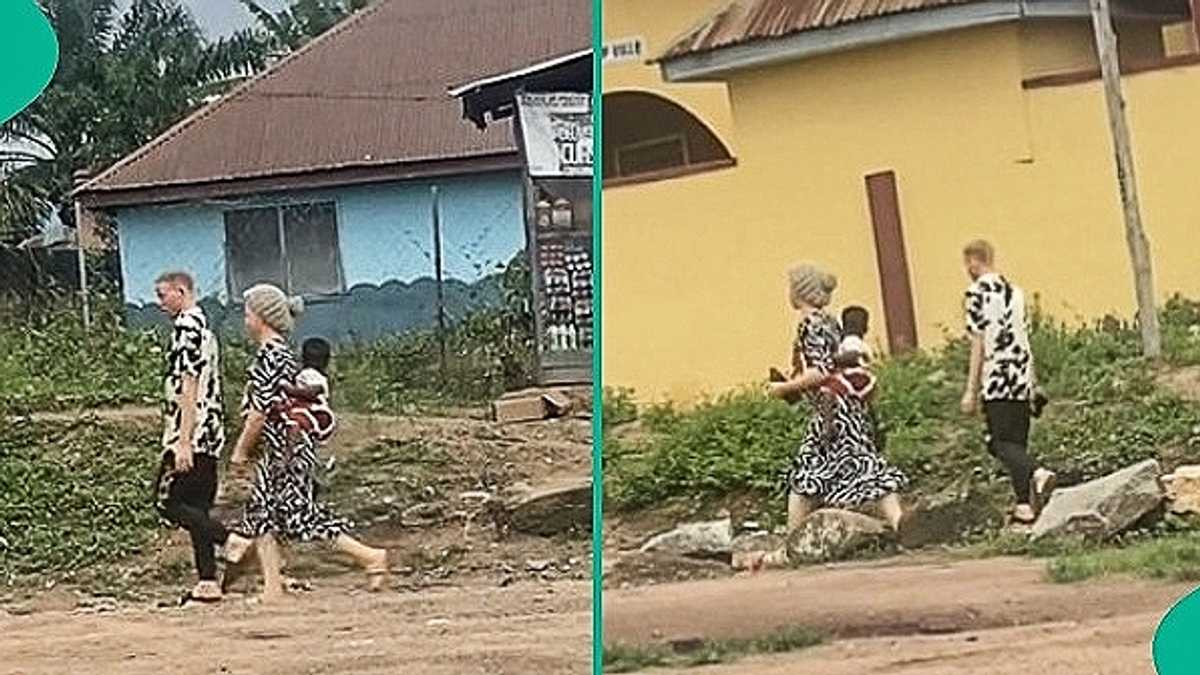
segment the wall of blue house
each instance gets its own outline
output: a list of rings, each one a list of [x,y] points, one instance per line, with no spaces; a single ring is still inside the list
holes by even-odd
[[[233,330],[240,326],[240,307],[229,297],[225,248],[224,212],[253,206],[324,201],[336,203],[340,261],[346,290],[338,296],[310,299],[296,336],[320,335],[339,341],[365,339],[436,324],[436,294],[432,218],[432,186],[438,186],[447,312],[453,317],[499,299],[493,275],[498,267],[510,261],[525,245],[520,174],[514,171],[432,180],[345,187],[319,191],[291,192],[196,204],[135,207],[117,210],[123,289],[130,320],[134,325],[162,321],[154,303],[154,279],[165,269],[180,269],[192,272],[213,322]]]

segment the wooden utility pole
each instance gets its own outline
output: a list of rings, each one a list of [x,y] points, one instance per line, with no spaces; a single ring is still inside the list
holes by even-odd
[[[78,196],[73,197],[75,236],[75,241],[77,252],[79,291],[83,327],[85,335],[90,334],[91,322],[91,307],[87,271],[87,258],[85,249],[84,224],[84,208]],[[88,181],[89,175],[86,171],[77,171],[73,177],[76,190]]]
[[[1092,20],[1112,136],[1123,211],[1125,231],[1133,268],[1143,351],[1145,357],[1158,358],[1161,354],[1161,338],[1155,304],[1152,265],[1148,241],[1142,225],[1131,144],[1121,86],[1117,39],[1113,26],[1109,0],[1090,0]]]

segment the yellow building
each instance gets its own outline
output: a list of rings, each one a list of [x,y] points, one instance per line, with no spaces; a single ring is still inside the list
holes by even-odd
[[[641,400],[688,400],[763,379],[769,366],[786,364],[795,321],[787,304],[786,269],[798,260],[817,260],[840,276],[835,305],[862,304],[872,311],[873,337],[880,347],[933,346],[961,328],[962,243],[982,235],[998,246],[999,266],[1054,316],[1073,322],[1112,313],[1133,316],[1135,301],[1104,100],[1098,76],[1086,1],[951,0],[863,3],[852,0],[746,0],[688,19],[682,12],[643,12],[641,26],[626,23],[620,2],[606,2],[606,34],[680,35],[668,45],[651,45],[660,69],[658,85],[647,78],[647,65],[612,82],[676,95],[679,87],[725,85],[733,117],[727,128],[719,105],[705,112],[722,139],[736,139],[735,168],[643,183],[606,185],[604,199],[604,383],[633,389]],[[1200,108],[1200,60],[1195,53],[1186,1],[1114,2],[1144,222],[1151,240],[1158,295],[1200,295],[1200,201],[1195,166],[1200,155],[1200,126],[1191,119]],[[606,69],[605,152],[608,163],[610,128],[639,124],[639,120],[610,114]],[[825,14],[798,10],[820,6]]]

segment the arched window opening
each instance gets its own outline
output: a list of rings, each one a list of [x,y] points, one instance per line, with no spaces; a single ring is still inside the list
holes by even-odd
[[[641,92],[614,92],[603,96],[603,162],[604,180],[607,185],[659,180],[731,166],[735,162],[726,147],[706,125],[682,107],[658,95]]]

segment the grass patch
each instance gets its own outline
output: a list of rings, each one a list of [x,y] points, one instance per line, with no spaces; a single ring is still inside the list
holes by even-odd
[[[803,627],[792,627],[779,630],[758,638],[748,639],[710,640],[678,645],[625,645],[617,644],[605,647],[604,656],[604,673],[628,673],[654,668],[687,668],[732,662],[751,655],[792,652],[816,646],[824,642],[824,636],[814,630]]]
[[[153,509],[150,485],[157,463],[157,440],[154,435],[121,427],[89,423],[62,426],[18,422],[0,427],[0,567],[2,583],[12,583],[17,576],[69,572],[125,557],[142,551],[158,528],[158,517]]]
[[[676,497],[712,500],[731,493],[746,492],[767,496],[773,492],[791,451],[803,438],[805,423],[804,413],[781,402],[768,400],[756,392],[744,391],[725,395],[685,413],[667,407],[651,410],[640,417],[649,438],[643,442],[628,443],[611,437],[605,437],[604,470],[610,498],[624,508],[648,507]]]
[[[22,324],[6,323],[0,329],[0,381],[5,384],[0,390],[0,414],[120,405],[157,401],[154,396],[160,392],[163,367],[162,341],[151,331],[119,331],[114,306],[98,307],[94,330],[85,336],[81,321],[75,313],[63,311]]]
[[[329,478],[329,500],[343,515],[364,524],[389,520],[398,520],[404,507],[419,502],[437,502],[447,499],[457,486],[452,468],[458,463],[445,448],[418,442],[388,441],[378,442],[339,459],[334,472]]]
[[[1059,555],[1050,560],[1047,566],[1047,577],[1055,583],[1074,583],[1092,579],[1120,575],[1129,575],[1149,579],[1188,582],[1200,581],[1200,533],[1187,533],[1175,536],[1139,541],[1116,548],[1093,548]]]

